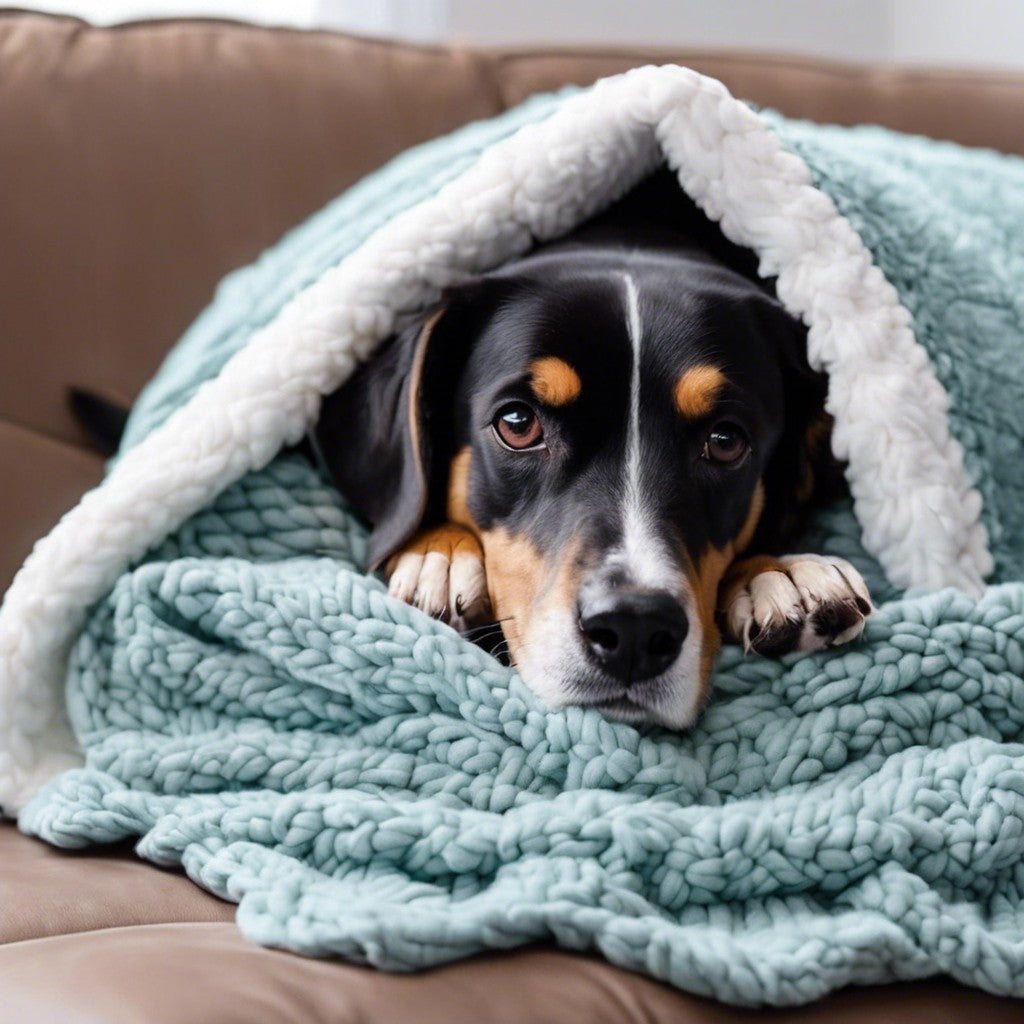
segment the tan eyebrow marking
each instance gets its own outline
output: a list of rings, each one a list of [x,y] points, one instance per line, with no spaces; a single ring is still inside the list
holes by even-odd
[[[674,389],[674,399],[677,410],[684,416],[691,419],[698,419],[708,414],[712,409],[719,392],[726,382],[726,378],[720,369],[712,365],[701,364],[688,369],[681,375]]]
[[[538,399],[548,405],[561,406],[572,402],[579,396],[581,389],[581,380],[576,371],[566,361],[554,356],[549,356],[536,359],[530,364],[530,382],[531,388]]]

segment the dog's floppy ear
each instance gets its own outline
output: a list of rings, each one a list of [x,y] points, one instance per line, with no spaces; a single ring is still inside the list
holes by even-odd
[[[443,518],[447,473],[454,448],[453,393],[466,359],[469,331],[461,314],[464,303],[447,294],[443,302],[391,339],[338,390],[324,399],[313,442],[340,492],[372,526],[369,549],[370,567],[376,568],[400,548],[426,519]],[[472,289],[459,288],[460,295]]]
[[[792,536],[803,529],[812,508],[838,497],[845,490],[842,468],[832,455],[830,446],[831,420],[824,408],[828,385],[827,376],[812,369],[807,359],[807,328],[773,300],[767,311],[769,330],[777,347],[784,389],[784,423],[782,435],[775,449],[765,481],[766,495],[764,521],[777,523],[779,539]]]

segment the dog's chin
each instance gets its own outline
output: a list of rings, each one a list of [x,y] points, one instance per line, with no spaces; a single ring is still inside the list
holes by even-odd
[[[675,663],[661,675],[627,685],[602,671],[592,663],[580,645],[575,643],[545,644],[527,642],[515,656],[515,664],[523,680],[542,701],[552,708],[577,706],[596,709],[610,719],[639,726],[652,725],[677,730],[689,729],[699,716],[705,700],[706,686],[700,675],[699,644],[688,642]]]
[[[580,706],[594,708],[610,719],[622,721],[632,725],[642,726],[647,725],[668,725],[675,728],[683,728],[685,725],[671,725],[649,707],[626,696],[592,702],[579,702]]]
[[[623,689],[620,684],[616,695],[600,699],[570,698],[566,703],[596,709],[608,718],[639,726],[647,725],[663,727],[674,730],[684,730],[691,727],[699,715],[702,702],[700,698],[700,688],[691,683],[682,686],[676,681],[660,677]]]

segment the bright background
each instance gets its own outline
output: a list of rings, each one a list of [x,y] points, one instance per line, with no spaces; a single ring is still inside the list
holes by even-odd
[[[100,25],[141,18],[185,15],[222,17],[307,28],[319,27],[426,42],[462,41],[498,45],[545,43],[657,44],[768,51],[881,63],[951,65],[981,68],[1024,69],[1024,0],[36,0],[22,0],[19,6],[81,16]]]

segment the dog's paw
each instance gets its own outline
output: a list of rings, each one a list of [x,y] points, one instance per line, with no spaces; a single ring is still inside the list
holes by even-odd
[[[402,552],[392,558],[387,567],[389,574],[389,594],[418,608],[433,617],[460,625],[486,620],[490,608],[481,546],[474,535],[462,527],[450,523],[419,532]]]
[[[779,558],[752,558],[738,563],[730,569],[723,586],[721,612],[729,638],[760,654],[775,656],[796,651],[807,652],[848,643],[859,636],[872,609],[869,592],[859,572],[844,559],[807,554],[783,556]]]

